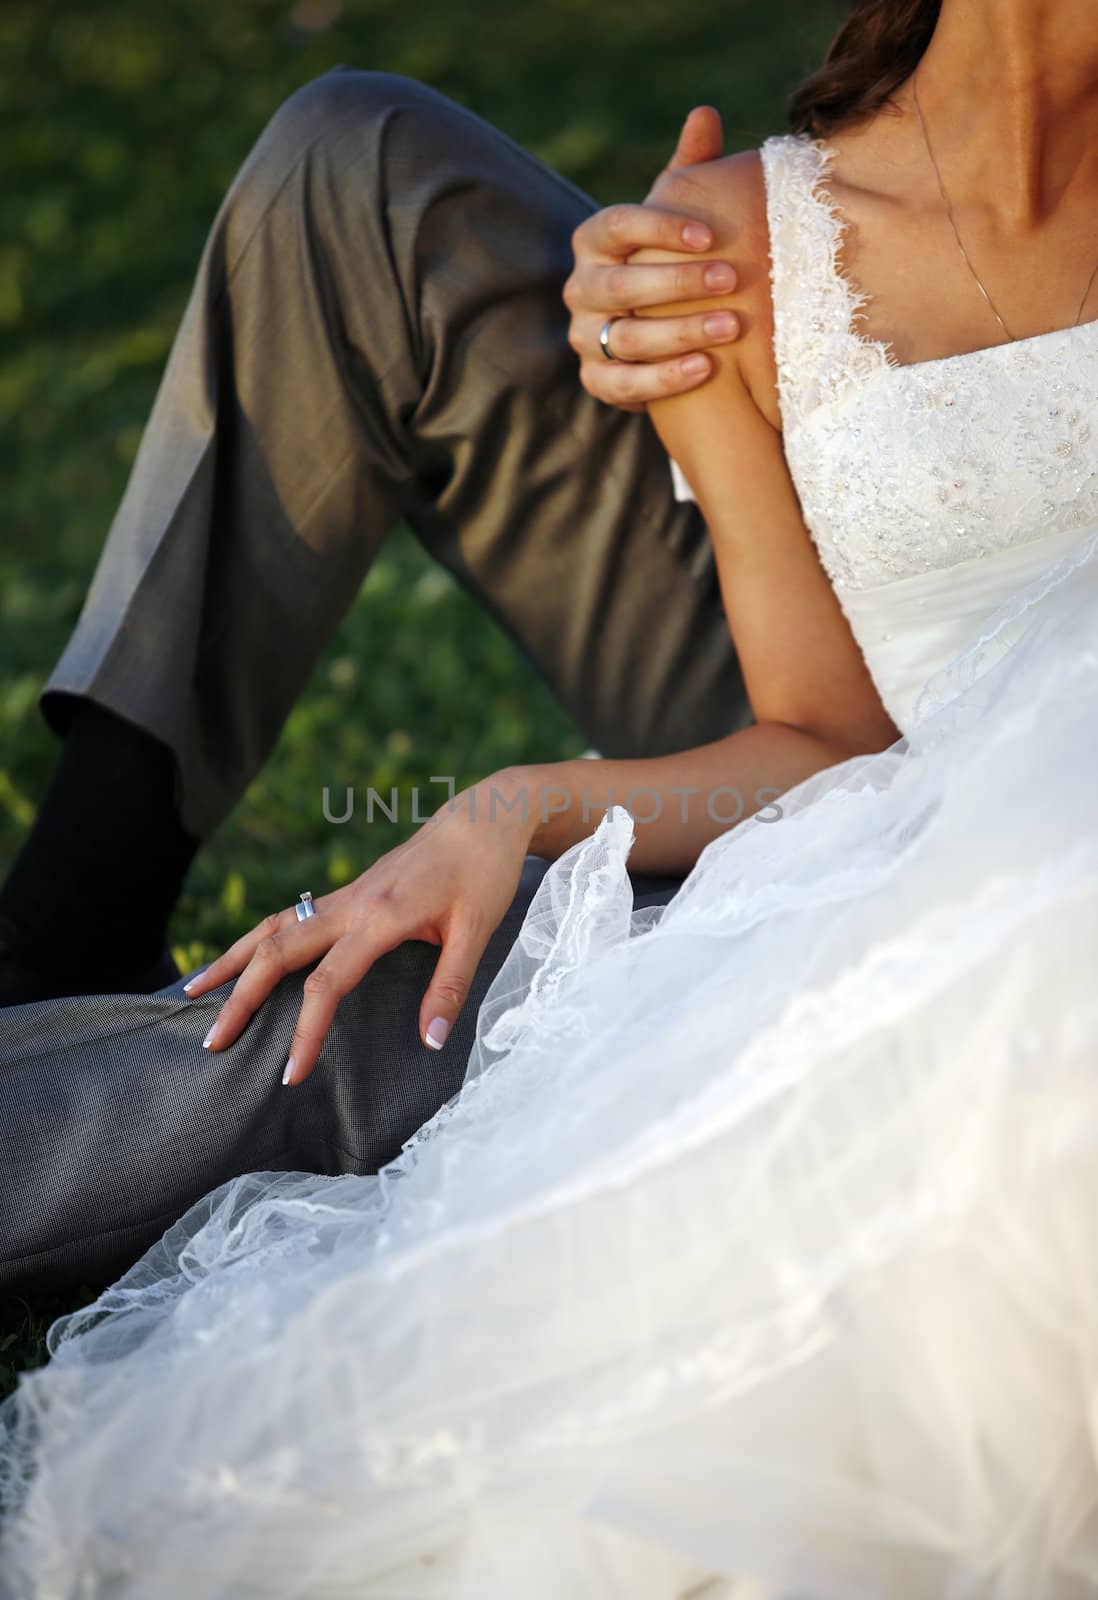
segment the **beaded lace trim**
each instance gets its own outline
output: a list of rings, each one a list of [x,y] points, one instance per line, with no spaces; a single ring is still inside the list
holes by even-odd
[[[1048,534],[1098,523],[1098,321],[921,363],[900,364],[886,344],[859,333],[855,325],[869,297],[848,281],[838,262],[845,226],[825,190],[833,151],[802,135],[771,138],[762,147],[770,238],[775,354],[787,460],[808,526],[834,588],[867,589],[999,551]]]
[[[768,194],[768,217],[771,240],[771,281],[775,328],[774,343],[783,416],[788,422],[811,411],[817,404],[885,369],[901,366],[887,344],[858,332],[856,324],[871,296],[857,289],[841,268],[840,257],[847,225],[833,204],[826,185],[836,151],[806,137],[780,136],[767,140],[760,151]]]

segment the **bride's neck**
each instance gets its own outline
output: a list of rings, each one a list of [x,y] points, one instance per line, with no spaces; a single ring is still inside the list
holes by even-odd
[[[1007,223],[1023,228],[1039,221],[1057,206],[1069,184],[1098,181],[1098,8],[1088,0],[942,0],[940,20],[916,75],[919,99],[938,155],[949,163],[952,190],[1000,195],[998,207]],[[904,97],[909,109],[911,81]]]

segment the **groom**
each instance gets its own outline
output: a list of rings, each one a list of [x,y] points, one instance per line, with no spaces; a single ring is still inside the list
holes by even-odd
[[[375,1171],[460,1085],[480,1000],[512,942],[546,863],[530,856],[515,902],[489,941],[446,1049],[435,1055],[420,1043],[415,1016],[438,952],[414,940],[389,953],[343,1003],[318,1070],[291,1096],[276,1077],[304,974],[282,981],[234,1049],[204,1055],[200,1040],[224,994],[188,1004],[165,946],[166,923],[196,849],[231,809],[261,765],[390,528],[400,519],[509,632],[601,755],[655,756],[717,739],[750,719],[705,528],[695,505],[674,499],[668,460],[644,412],[644,401],[706,380],[705,347],[736,335],[705,332],[699,318],[628,318],[629,309],[721,294],[678,217],[628,206],[597,213],[588,197],[478,117],[419,82],[340,66],[305,85],[279,108],[238,172],[215,218],[137,458],[76,628],[40,697],[44,717],[64,739],[54,779],[0,896],[0,1114],[6,1135],[0,1194],[0,1287],[57,1287],[117,1274],[198,1196],[244,1170]],[[719,119],[699,110],[687,122],[672,164],[687,165],[720,154]],[[683,250],[682,267],[620,265],[646,244]],[[667,903],[678,882],[634,876],[637,903]]]

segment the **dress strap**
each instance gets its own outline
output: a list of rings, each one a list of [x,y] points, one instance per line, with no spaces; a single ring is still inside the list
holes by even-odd
[[[805,135],[782,135],[769,138],[761,148],[770,243],[775,356],[783,421],[787,429],[804,419],[824,401],[836,398],[846,387],[860,383],[882,366],[896,365],[885,345],[857,333],[855,323],[868,297],[850,284],[839,266],[844,224],[826,192],[827,174],[835,152]]]

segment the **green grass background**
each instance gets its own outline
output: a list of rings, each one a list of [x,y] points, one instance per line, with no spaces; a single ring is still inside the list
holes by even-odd
[[[16,852],[51,770],[56,747],[36,708],[36,695],[72,627],[139,442],[207,231],[222,194],[267,119],[293,89],[339,62],[418,76],[487,118],[602,201],[643,199],[692,104],[714,103],[724,115],[727,150],[750,146],[784,125],[784,99],[795,78],[818,59],[838,12],[827,0],[601,0],[467,0],[157,0],[155,5],[6,0],[0,11],[0,761],[0,867]],[[389,540],[287,725],[272,759],[196,862],[170,930],[180,966],[197,966],[308,882],[318,894],[357,875],[369,860],[319,814],[317,772],[387,791],[421,784],[427,811],[430,773],[454,773],[460,787],[512,762],[576,755],[587,743],[498,627],[400,530]],[[91,1299],[100,1284],[63,1299],[11,1297],[0,1309],[0,1395],[45,1356],[43,1334],[52,1318]],[[400,822],[369,828],[371,859],[412,829],[402,801]]]

